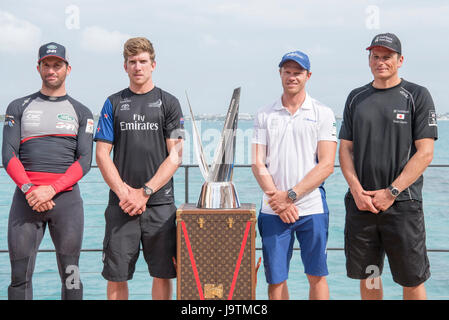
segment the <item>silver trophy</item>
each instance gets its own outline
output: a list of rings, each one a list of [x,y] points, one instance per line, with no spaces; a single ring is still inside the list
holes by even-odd
[[[197,208],[218,209],[226,209],[239,208],[240,204],[236,190],[232,180],[234,164],[237,126],[240,92],[240,88],[236,88],[233,93],[225,121],[220,141],[215,153],[212,165],[209,167],[206,161],[204,154],[200,136],[195,121],[195,120],[189,100],[187,96],[193,126],[194,142],[196,154],[200,170],[205,180],[201,190],[200,197],[197,204]]]

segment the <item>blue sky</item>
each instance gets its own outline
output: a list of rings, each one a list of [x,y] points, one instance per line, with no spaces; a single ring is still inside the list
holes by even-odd
[[[184,113],[189,113],[184,91],[187,91],[195,113],[225,113],[234,88],[242,86],[240,112],[251,113],[279,97],[281,89],[277,66],[283,54],[297,48],[310,55],[313,75],[307,86],[310,94],[333,109],[336,115],[341,115],[347,95],[354,88],[364,85],[372,79],[368,64],[366,48],[375,34],[386,32],[396,33],[402,41],[405,62],[399,73],[405,79],[426,86],[433,96],[438,113],[449,112],[449,98],[446,92],[449,50],[447,35],[449,31],[449,1],[317,0],[313,1],[287,0],[275,0],[242,1],[228,0],[102,1],[47,1],[18,1],[2,0],[0,6],[0,111],[2,115],[11,100],[36,92],[42,83],[36,70],[37,50],[41,44],[55,41],[67,46],[73,70],[67,81],[68,93],[86,105],[95,113],[99,112],[107,96],[128,86],[128,80],[123,68],[122,45],[128,37],[145,36],[153,42],[156,52],[157,67],[153,75],[156,85],[172,93],[180,100]]]

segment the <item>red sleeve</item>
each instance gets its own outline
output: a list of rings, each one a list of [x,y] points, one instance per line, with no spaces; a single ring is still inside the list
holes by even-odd
[[[13,180],[20,189],[23,184],[31,183],[30,179],[27,175],[25,170],[22,164],[19,159],[15,156],[13,156],[8,163],[6,170],[8,174]]]
[[[63,175],[57,180],[51,184],[51,185],[57,193],[61,192],[67,188],[72,186],[80,180],[83,176],[83,171],[81,166],[78,160],[77,160],[68,168],[64,175]]]

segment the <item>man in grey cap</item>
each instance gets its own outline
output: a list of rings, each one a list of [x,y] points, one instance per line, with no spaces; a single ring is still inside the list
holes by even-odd
[[[426,293],[424,282],[431,276],[425,241],[425,231],[422,199],[423,173],[433,158],[434,142],[437,138],[437,127],[435,107],[430,94],[426,88],[400,78],[398,72],[404,60],[400,41],[396,35],[389,33],[374,36],[369,48],[369,64],[374,80],[362,87],[353,90],[348,96],[344,111],[343,121],[339,135],[340,141],[339,157],[342,171],[349,186],[345,199],[346,212],[345,239],[346,266],[348,277],[361,280],[360,287],[362,299],[382,299],[383,293],[381,278],[385,254],[387,254],[394,281],[403,287],[403,299],[426,299]]]
[[[90,110],[67,94],[65,86],[65,81],[71,70],[68,60],[65,47],[53,42],[40,46],[37,69],[42,79],[42,87],[38,92],[15,100],[9,104],[6,112],[3,133],[2,158],[4,167],[17,186],[13,198],[9,216],[8,233],[8,244],[11,266],[11,283],[8,289],[8,298],[14,300],[33,299],[32,278],[38,249],[47,225],[55,247],[62,288],[61,291],[62,299],[83,299],[83,289],[79,274],[78,265],[83,234],[84,212],[79,188],[77,182],[90,170],[92,154],[93,118]]]

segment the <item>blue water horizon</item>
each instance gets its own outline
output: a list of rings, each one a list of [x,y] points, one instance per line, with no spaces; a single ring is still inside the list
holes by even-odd
[[[348,188],[340,169],[336,167],[333,173],[324,184],[330,215],[328,249],[328,258],[330,298],[336,300],[359,299],[359,281],[346,278],[344,251],[340,250],[344,245],[344,220],[345,214],[343,198]],[[449,209],[447,193],[449,185],[449,167],[430,167],[424,174],[423,202],[426,226],[427,249],[449,250]],[[93,168],[79,183],[84,202],[85,218],[85,227],[83,239],[83,249],[101,249],[104,235],[104,212],[107,203],[109,189],[97,168]],[[34,299],[53,300],[60,299],[60,281],[54,252],[40,252],[37,257],[36,266],[33,279]],[[80,273],[84,288],[84,299],[95,300],[106,299],[106,282],[101,275],[102,266],[102,252],[82,252],[80,259]],[[431,276],[426,283],[428,299],[449,299],[449,276],[446,271],[449,260],[449,252],[429,252]],[[250,169],[246,167],[235,167],[233,180],[242,203],[254,203],[259,212],[262,193]],[[197,202],[203,180],[199,168],[178,169],[174,177],[175,203],[178,207],[185,202],[185,170],[189,170],[189,203]],[[0,250],[7,250],[7,232],[9,209],[15,186],[3,168],[0,173]],[[288,283],[291,299],[308,299],[308,284],[303,268],[299,252],[295,251],[292,258]],[[151,299],[151,281],[143,255],[139,256],[134,277],[129,283],[130,299]],[[239,130],[237,134],[236,165],[251,165],[250,150],[253,121],[239,121]],[[201,121],[200,127],[207,160],[211,160],[223,125],[222,121]],[[449,165],[449,121],[439,121],[439,138],[436,142],[433,165]],[[393,282],[386,258],[383,276],[384,299],[402,299],[402,288]],[[7,299],[7,288],[10,282],[10,266],[8,253],[3,251],[0,255],[0,299]],[[183,165],[197,164],[193,150],[191,123],[186,120],[185,125],[189,144],[184,148]],[[256,299],[263,300],[268,298],[263,265],[259,268]],[[48,229],[40,246],[40,250],[50,250],[54,247]],[[261,248],[260,237],[257,230],[256,247]],[[256,262],[263,252],[256,250]],[[173,298],[176,299],[176,279],[175,281]],[[341,123],[339,119],[336,124],[339,131]]]

